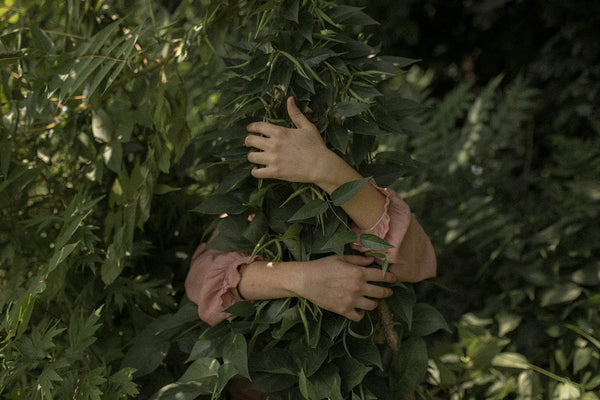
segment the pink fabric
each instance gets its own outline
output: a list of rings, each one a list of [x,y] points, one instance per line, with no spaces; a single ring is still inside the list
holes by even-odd
[[[359,234],[366,233],[377,235],[396,247],[385,251],[390,264],[389,271],[393,273],[402,281],[415,282],[435,276],[436,272],[436,258],[430,241],[418,222],[411,214],[409,207],[397,194],[390,190],[374,186],[386,196],[385,210],[379,221],[369,230],[361,230],[353,225],[353,230]],[[186,292],[191,301],[197,304],[199,317],[211,325],[215,325],[230,316],[224,310],[241,299],[237,298],[232,290],[236,288],[240,280],[239,268],[256,260],[263,260],[259,257],[252,257],[246,252],[224,252],[205,248],[207,244],[201,244],[194,253],[185,283]],[[361,252],[368,250],[354,243],[352,247]]]
[[[395,274],[400,281],[409,282],[415,282],[436,276],[437,267],[435,254],[430,240],[418,222],[411,214],[409,206],[393,191],[381,188],[373,184],[386,198],[384,213],[378,222],[371,229],[363,230],[352,224],[352,229],[358,234],[373,234],[389,242],[394,247],[381,252],[387,255],[389,265],[389,271]],[[369,250],[354,242],[351,246],[358,251],[365,252]],[[377,262],[381,264],[382,260],[377,258]]]
[[[260,256],[250,257],[249,253],[237,252],[224,252],[206,248],[206,243],[202,243],[195,251],[191,261],[191,266],[185,281],[185,287],[188,298],[198,305],[198,313],[200,318],[211,325],[215,325],[231,315],[223,311],[241,299],[234,295],[232,289],[236,288],[240,280],[239,268],[256,260],[261,260]]]

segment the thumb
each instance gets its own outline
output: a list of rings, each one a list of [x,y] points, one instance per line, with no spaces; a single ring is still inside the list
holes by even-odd
[[[288,114],[293,122],[297,128],[301,129],[308,126],[312,124],[296,105],[294,97],[290,96],[287,100],[287,108]]]

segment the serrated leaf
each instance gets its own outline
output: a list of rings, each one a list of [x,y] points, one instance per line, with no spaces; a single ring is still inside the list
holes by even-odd
[[[123,368],[118,371],[109,377],[108,382],[109,380],[110,384],[116,386],[115,392],[121,395],[136,396],[139,392],[137,385],[133,380],[134,369],[130,368]]]
[[[373,177],[368,177],[344,183],[334,190],[331,195],[331,198],[335,206],[340,206],[346,203],[356,195]]]
[[[303,220],[308,218],[315,217],[324,213],[329,207],[328,203],[322,200],[318,199],[313,199],[304,205],[288,219],[288,222]]]
[[[44,368],[42,372],[39,376],[37,381],[36,390],[41,393],[41,398],[52,398],[54,386],[53,382],[59,382],[63,381],[63,380],[52,367],[52,364],[48,363]]]

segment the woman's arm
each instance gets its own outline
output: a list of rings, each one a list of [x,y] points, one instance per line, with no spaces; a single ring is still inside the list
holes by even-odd
[[[363,178],[360,174],[333,152],[327,148],[316,126],[308,120],[295,104],[293,97],[289,97],[287,103],[288,113],[297,128],[291,129],[268,123],[260,122],[250,123],[247,128],[249,132],[258,133],[263,136],[249,135],[245,141],[246,146],[253,147],[263,151],[257,152],[250,152],[248,156],[249,161],[264,166],[253,168],[252,175],[257,178],[271,178],[294,182],[307,182],[314,183],[330,194],[343,183]],[[369,229],[376,224],[384,212],[385,196],[371,185],[365,185],[352,199],[341,206],[351,219],[362,229]]]
[[[383,282],[392,283],[396,281],[396,277],[391,273],[382,274],[381,270],[365,267],[373,263],[374,258],[355,255],[346,255],[343,259],[339,256],[334,255],[311,261],[299,262],[280,262],[276,263],[261,261],[255,261],[244,267],[241,272],[242,277],[238,285],[239,292],[248,300],[258,300],[288,297],[301,297],[307,299],[321,307],[339,314],[358,322],[364,315],[364,310],[374,310],[377,306],[377,300],[393,295],[391,289],[372,284],[369,282]]]
[[[365,267],[373,262],[373,257],[355,256],[332,256],[312,261],[268,263],[260,260],[248,260],[248,254],[211,251],[198,251],[192,262],[186,285],[187,294],[198,306],[200,317],[211,324],[216,324],[228,316],[223,310],[236,301],[235,289],[248,300],[271,299],[285,297],[303,297],[326,309],[358,321],[364,316],[364,310],[374,309],[377,300],[391,295],[391,290],[369,282],[394,282],[396,278],[406,281],[418,281],[435,275],[435,258],[429,239],[411,215],[407,205],[393,192],[367,184],[342,207],[356,225],[355,230],[359,233],[373,233],[387,240],[395,246],[388,254],[391,273],[382,274],[380,270]],[[252,170],[253,177],[281,179],[286,181],[315,183],[330,195],[338,186],[350,181],[363,178],[351,166],[327,148],[317,129],[301,112],[290,97],[287,104],[289,114],[297,129],[290,129],[267,123],[259,122],[248,125],[248,131],[260,135],[248,135],[245,144],[263,151],[249,153],[248,160],[261,166]],[[354,244],[358,250],[367,251]]]

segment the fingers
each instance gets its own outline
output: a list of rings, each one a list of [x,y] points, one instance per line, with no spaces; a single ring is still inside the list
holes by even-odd
[[[268,165],[269,163],[269,158],[268,154],[264,152],[252,151],[248,154],[247,158],[251,163],[263,165]]]
[[[256,167],[251,170],[251,172],[252,176],[258,179],[262,179],[277,178],[277,176],[275,172],[272,168],[268,167],[266,167],[260,168]]]
[[[269,123],[263,122],[254,122],[249,124],[246,128],[248,132],[258,133],[268,137],[271,137],[283,131],[285,128],[280,127],[280,126]]]
[[[252,147],[257,148],[265,151],[268,145],[268,140],[267,138],[255,135],[248,135],[245,139],[244,143],[246,147]]]
[[[375,285],[366,285],[363,289],[363,295],[367,297],[375,298],[380,299],[384,298],[389,297],[394,294],[392,289]],[[359,308],[364,308],[363,306]]]
[[[352,255],[344,255],[343,260],[344,261],[351,264],[363,266],[367,266],[373,263],[374,261],[374,257],[370,256]]]
[[[371,268],[367,268],[364,272],[366,280],[372,282],[377,282],[396,283],[396,276],[388,271],[384,275],[380,269]]]
[[[301,129],[308,126],[312,124],[307,118],[300,110],[295,103],[294,97],[290,96],[287,100],[287,108],[288,114],[293,122],[297,128]]]
[[[354,309],[353,310],[344,315],[346,317],[353,321],[358,322],[363,318],[365,314],[364,310]]]

